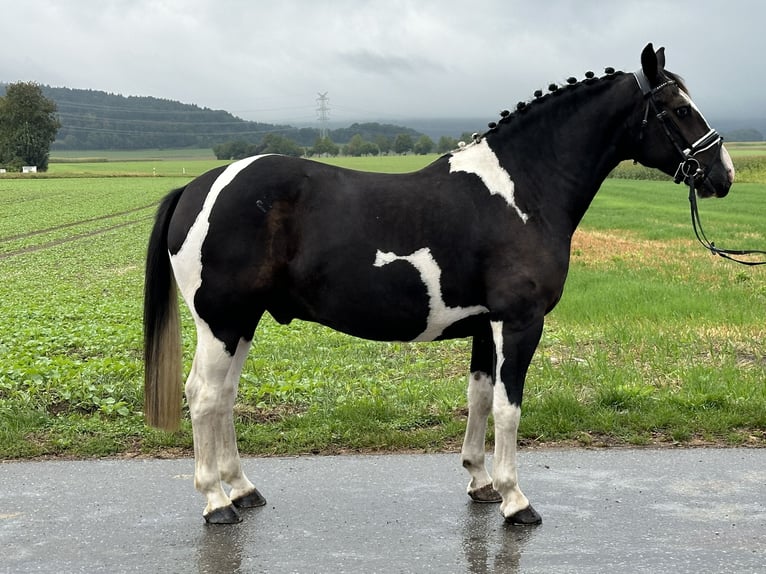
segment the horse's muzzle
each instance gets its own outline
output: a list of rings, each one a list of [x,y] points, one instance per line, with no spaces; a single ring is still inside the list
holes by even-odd
[[[727,195],[735,179],[735,169],[729,153],[722,144],[718,151],[718,156],[712,159],[713,163],[709,168],[708,173],[702,173],[700,177],[695,177],[695,187],[697,194],[700,198],[715,197],[721,198]],[[682,167],[690,160],[688,159],[679,166],[679,171],[683,172]],[[692,157],[691,161],[696,161]]]

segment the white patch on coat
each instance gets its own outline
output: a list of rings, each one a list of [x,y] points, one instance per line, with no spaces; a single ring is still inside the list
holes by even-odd
[[[510,403],[504,383],[501,379],[501,371],[505,358],[503,352],[503,323],[499,321],[492,321],[491,326],[497,358],[493,402],[493,415],[495,423],[495,455],[493,461],[493,488],[502,495],[501,511],[504,517],[508,517],[513,515],[529,506],[529,502],[518,486],[516,452],[517,432],[521,414],[520,406]]]
[[[429,248],[421,248],[410,255],[400,256],[390,252],[377,251],[374,266],[381,267],[398,260],[406,261],[411,264],[417,269],[426,288],[429,299],[429,311],[426,329],[413,340],[418,341],[432,341],[439,337],[446,328],[458,321],[467,317],[488,312],[486,307],[479,305],[464,307],[450,307],[446,305],[443,299],[440,280],[441,276],[441,270],[431,253]]]
[[[508,205],[515,210],[525,224],[528,219],[528,214],[524,213],[515,203],[515,185],[509,174],[500,164],[498,158],[485,139],[481,139],[480,141],[467,146],[452,155],[449,160],[450,166],[450,173],[461,172],[472,173],[479,177],[492,195],[499,195],[504,198]]]
[[[206,197],[202,207],[190,229],[179,251],[174,255],[170,255],[171,263],[178,286],[186,303],[194,316],[195,320],[200,320],[193,305],[195,293],[202,284],[201,274],[202,270],[201,249],[209,229],[209,217],[217,198],[224,188],[232,182],[239,173],[255,161],[265,156],[261,155],[243,159],[230,164],[218,177],[213,183]]]

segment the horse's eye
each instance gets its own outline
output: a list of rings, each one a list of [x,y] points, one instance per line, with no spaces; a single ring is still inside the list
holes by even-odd
[[[676,113],[678,117],[682,119],[688,117],[691,113],[691,108],[689,105],[685,105],[676,109]]]

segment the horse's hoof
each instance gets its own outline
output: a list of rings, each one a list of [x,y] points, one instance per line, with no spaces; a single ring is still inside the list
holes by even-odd
[[[520,525],[538,525],[542,523],[542,518],[534,509],[531,505],[526,508],[519,511],[512,515],[505,518],[505,522],[509,524]]]
[[[233,505],[238,508],[251,508],[263,506],[266,504],[266,500],[257,489],[253,489],[252,491],[236,498],[231,500]]]
[[[234,505],[223,507],[214,510],[207,514],[202,515],[207,523],[212,524],[235,524],[241,522],[242,520],[239,513]]]
[[[472,500],[479,503],[498,503],[502,501],[501,495],[493,488],[491,483],[468,493]]]

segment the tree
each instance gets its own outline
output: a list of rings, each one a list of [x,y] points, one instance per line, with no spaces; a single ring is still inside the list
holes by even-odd
[[[19,82],[7,85],[5,97],[0,97],[0,164],[18,169],[22,165],[34,165],[41,171],[47,171],[50,148],[61,125],[56,115],[56,103],[44,97],[40,86],[33,82]]]
[[[400,154],[405,154],[413,149],[413,145],[412,137],[408,134],[400,134],[396,136],[393,146],[395,153]]]
[[[437,153],[443,154],[454,150],[458,148],[458,143],[456,139],[452,137],[446,136],[441,136],[438,142],[437,147]]]
[[[312,155],[321,156],[326,154],[327,155],[335,157],[339,154],[339,147],[328,137],[323,138],[317,137],[310,151]]]
[[[388,154],[391,149],[392,144],[390,138],[384,135],[377,135],[375,138],[375,143],[381,154]]]
[[[764,141],[764,136],[759,130],[751,128],[744,128],[740,129],[736,129],[723,134],[724,138],[727,142],[757,142]]]
[[[421,155],[425,155],[429,153],[433,150],[434,143],[430,137],[426,135],[422,135],[417,141],[414,145],[413,150],[416,154]]]
[[[363,147],[365,142],[360,134],[353,135],[348,144],[344,147],[344,153],[349,156],[358,157],[363,154]]]
[[[379,148],[375,143],[368,141],[364,141],[361,148],[362,155],[367,156],[378,156],[380,152]]]
[[[270,153],[279,154],[297,157],[304,155],[304,150],[294,141],[282,135],[274,133],[270,133],[265,136],[258,148],[258,153]]]
[[[222,160],[236,160],[258,154],[257,146],[254,144],[250,144],[243,140],[236,140],[214,146],[213,151],[217,159]]]
[[[236,140],[217,145],[213,147],[213,151],[217,159],[222,160],[236,160],[260,154],[269,153],[286,155],[298,157],[303,156],[304,150],[296,142],[279,134],[273,133],[268,133],[259,144],[250,144],[243,140]]]

